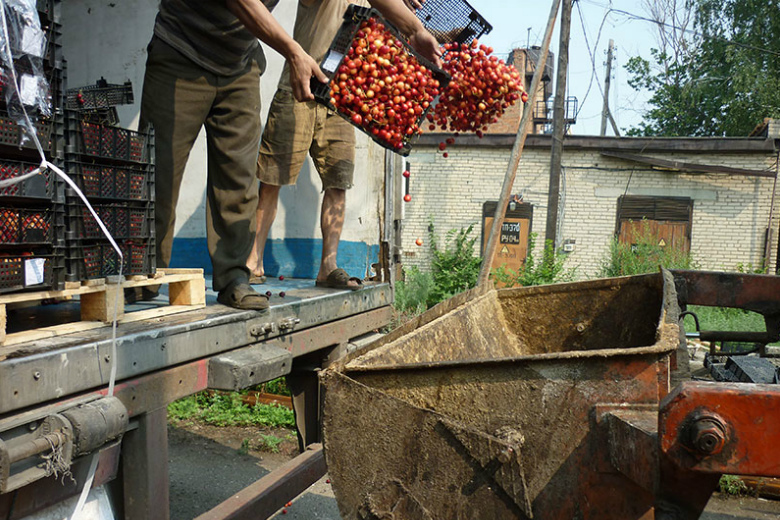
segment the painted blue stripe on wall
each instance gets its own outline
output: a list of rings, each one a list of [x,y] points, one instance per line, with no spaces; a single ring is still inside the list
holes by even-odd
[[[318,272],[322,248],[322,239],[279,239],[267,241],[264,254],[266,274],[273,277],[281,275],[288,277],[314,279]],[[364,277],[370,270],[371,264],[377,263],[379,258],[379,246],[358,242],[340,241],[338,253],[338,265],[346,270],[350,276]],[[207,274],[213,274],[205,238],[174,238],[171,268],[191,267],[202,267]]]

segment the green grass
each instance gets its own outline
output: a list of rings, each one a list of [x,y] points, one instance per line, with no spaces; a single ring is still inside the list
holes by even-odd
[[[259,404],[253,407],[243,404],[240,393],[220,393],[202,392],[173,402],[168,407],[168,416],[171,421],[197,421],[216,426],[249,426],[258,425],[278,428],[283,427],[293,429],[295,425],[293,411],[287,408],[276,405]]]
[[[743,496],[747,494],[747,487],[739,476],[723,474],[719,481],[719,489],[722,494],[733,496]]]
[[[701,330],[714,331],[766,332],[766,327],[763,316],[757,313],[740,309],[698,306],[690,305],[687,310],[695,313],[698,317]],[[692,316],[686,316],[684,319],[685,328],[686,332],[692,332],[696,331],[695,321]],[[780,343],[772,343],[771,346],[780,346]]]

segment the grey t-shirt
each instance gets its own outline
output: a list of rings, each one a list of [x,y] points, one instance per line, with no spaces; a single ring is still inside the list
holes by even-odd
[[[265,58],[258,40],[227,7],[225,0],[161,0],[154,30],[156,36],[200,66],[218,75],[230,76],[244,72],[250,65],[252,61],[257,61],[261,71],[265,70]],[[271,11],[279,0],[262,0],[264,5]]]

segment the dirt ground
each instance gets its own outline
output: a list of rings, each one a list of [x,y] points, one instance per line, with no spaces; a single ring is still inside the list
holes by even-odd
[[[189,520],[207,511],[284,463],[297,454],[297,440],[289,429],[264,429],[253,427],[219,427],[190,423],[169,426],[169,447],[171,516],[173,520]],[[753,498],[725,498],[719,495],[713,495],[702,520],[775,520],[780,517],[780,502]],[[284,515],[281,511],[271,518],[289,520],[340,520],[336,502],[326,476],[311,487],[307,492],[295,499]],[[257,450],[263,435],[283,440],[277,447],[279,453]]]

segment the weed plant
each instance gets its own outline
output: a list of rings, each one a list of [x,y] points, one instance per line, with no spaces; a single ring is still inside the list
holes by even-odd
[[[273,404],[271,405],[261,404],[251,406],[244,404],[239,393],[220,393],[204,391],[171,403],[168,407],[168,417],[173,421],[197,421],[216,426],[246,426],[259,425],[277,428],[282,427],[293,429],[295,426],[293,410]]]
[[[517,272],[503,265],[491,271],[491,277],[500,287],[530,286],[551,284],[570,281],[574,280],[575,269],[568,269],[565,265],[568,256],[554,249],[552,240],[546,240],[544,254],[541,259],[535,257],[534,251],[537,234],[533,233],[530,236],[526,259],[521,269]]]
[[[696,269],[697,267],[690,253],[679,248],[674,248],[670,246],[660,246],[656,235],[651,232],[648,224],[644,223],[643,230],[637,238],[637,244],[624,244],[619,242],[617,237],[613,238],[606,258],[602,261],[598,277],[617,277],[658,272],[659,267],[670,269]]]

